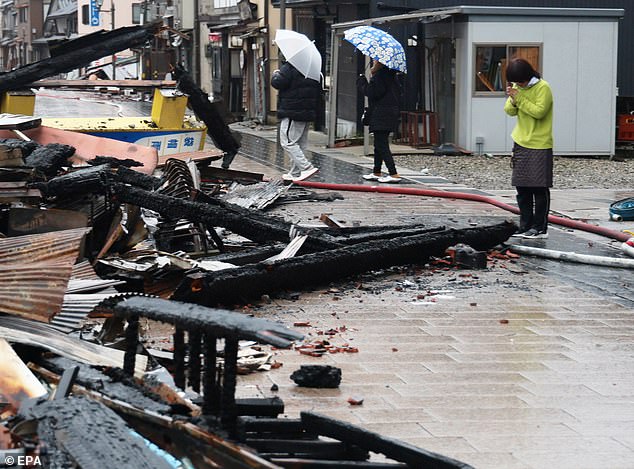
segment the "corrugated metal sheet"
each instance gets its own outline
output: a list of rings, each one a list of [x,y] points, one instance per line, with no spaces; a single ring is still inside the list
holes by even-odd
[[[272,204],[283,194],[288,190],[289,185],[284,185],[284,181],[280,179],[276,179],[269,182],[263,182],[247,186],[238,184],[232,185],[229,192],[223,197],[225,202],[240,206],[244,208],[255,209],[262,209]]]
[[[24,317],[40,321],[47,322],[60,311],[67,286],[72,270],[72,265],[68,263],[57,264],[51,263],[9,264],[4,262],[0,267],[0,312]]]
[[[85,260],[73,265],[72,275],[71,278],[74,279],[99,280],[100,278],[96,273],[92,265],[89,261]]]
[[[75,262],[80,254],[85,234],[89,232],[89,227],[70,230],[0,239],[0,312],[47,322],[60,311]]]
[[[42,263],[46,262],[74,264],[81,251],[84,237],[92,228],[79,228],[75,229],[39,234],[0,239],[0,268],[6,265],[17,264]]]

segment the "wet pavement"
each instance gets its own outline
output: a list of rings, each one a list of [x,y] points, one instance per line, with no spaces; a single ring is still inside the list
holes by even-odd
[[[362,276],[347,283],[327,284],[295,297],[278,298],[256,305],[252,312],[290,324],[308,322],[306,342],[327,339],[332,343],[357,346],[359,353],[329,354],[319,358],[302,355],[296,350],[274,352],[282,367],[267,372],[241,377],[243,395],[278,395],[286,402],[286,416],[295,417],[302,409],[319,411],[472,464],[478,468],[522,469],[564,468],[634,468],[634,295],[631,288],[631,271],[523,256],[518,260],[493,260],[484,272],[435,268],[402,269],[398,272]],[[317,224],[320,213],[329,213],[346,224],[422,223],[453,226],[472,225],[516,216],[489,204],[451,199],[375,193],[340,192],[344,200],[283,205],[271,211],[295,222]],[[363,147],[324,148],[324,136],[311,133],[311,159],[321,170],[311,181],[371,185],[359,177],[372,170],[372,159],[363,155]],[[552,191],[553,213],[621,231],[634,226],[607,220],[609,202],[634,194],[634,189]],[[276,178],[290,165],[275,143],[275,128],[255,130],[234,124],[243,135],[244,154],[236,158],[234,168],[259,171]],[[512,241],[534,247],[621,258],[620,243],[592,233],[551,225],[548,240]],[[338,390],[309,389],[296,386],[288,376],[302,364],[327,364],[343,368],[343,382]],[[399,167],[404,186],[485,194],[514,205],[514,191],[486,192]],[[349,397],[365,399],[361,407],[348,404]],[[414,152],[412,148],[392,146],[397,152]],[[274,383],[280,391],[269,391]]]
[[[630,270],[599,267],[522,256],[518,259],[493,259],[486,270],[457,270],[441,266],[401,268],[365,275],[331,285],[327,280],[317,288],[256,303],[248,312],[278,320],[290,326],[299,321],[311,324],[301,328],[309,342],[327,338],[332,344],[355,346],[359,353],[338,353],[313,358],[293,350],[272,350],[282,367],[239,377],[239,392],[244,396],[279,396],[286,402],[286,415],[293,418],[302,410],[314,410],[467,462],[480,469],[561,469],[634,468],[634,304]],[[432,225],[463,226],[516,217],[509,212],[485,203],[435,197],[338,191],[343,200],[282,204],[270,210],[296,223],[319,224],[319,214],[328,213],[348,226],[363,224],[426,223]],[[321,172],[310,180],[370,185],[359,176],[372,170],[372,163],[361,147],[325,148],[325,136],[311,132],[311,156]],[[280,177],[290,165],[275,143],[276,128],[253,129],[241,123],[232,126],[243,135],[243,153],[237,156],[231,169],[261,172],[270,178]],[[609,202],[634,194],[634,188],[617,191],[552,191],[553,212],[619,230],[634,227],[606,220]],[[618,242],[590,233],[551,226],[549,240],[521,241],[534,246],[597,255],[621,256]],[[288,376],[302,364],[330,364],[343,369],[343,381],[339,389],[309,389],[296,386]],[[405,186],[482,193],[459,183],[401,168]],[[494,191],[489,195],[507,203],[515,203],[511,191]],[[348,397],[363,398],[363,405],[351,406]],[[395,151],[409,153],[414,149],[394,145]]]

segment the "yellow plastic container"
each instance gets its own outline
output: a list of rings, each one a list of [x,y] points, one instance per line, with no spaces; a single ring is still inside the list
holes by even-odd
[[[9,91],[2,94],[0,105],[0,112],[3,113],[29,115],[33,116],[35,105],[35,94],[30,91]]]
[[[187,97],[182,95],[178,94],[176,90],[163,90],[156,88],[154,92],[151,116],[154,123],[160,128],[178,129],[182,127],[187,103]]]

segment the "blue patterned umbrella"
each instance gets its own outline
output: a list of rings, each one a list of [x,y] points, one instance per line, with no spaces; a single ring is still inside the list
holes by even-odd
[[[391,69],[407,73],[407,69],[405,53],[403,47],[393,36],[382,30],[369,26],[357,26],[344,32],[344,39],[353,44],[359,51],[373,59],[374,59]]]

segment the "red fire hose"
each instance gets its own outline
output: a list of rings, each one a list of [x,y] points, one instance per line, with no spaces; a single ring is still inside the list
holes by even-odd
[[[394,187],[369,185],[347,184],[339,184],[305,181],[298,181],[293,183],[308,188],[346,191],[387,193],[405,195],[410,195],[468,200],[487,203],[511,212],[515,214],[519,214],[519,208],[486,196],[475,194],[429,189]],[[548,221],[554,224],[597,234],[623,242],[627,241],[632,235],[614,230],[558,216],[549,215]]]

